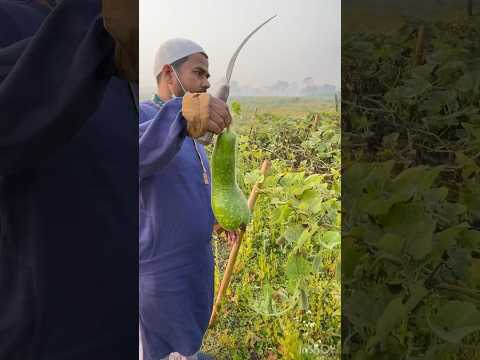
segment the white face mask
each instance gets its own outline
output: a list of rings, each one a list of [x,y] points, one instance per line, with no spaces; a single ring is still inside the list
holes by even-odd
[[[178,75],[176,71],[173,66],[170,65],[171,68],[176,78],[182,89],[185,95],[186,91],[187,92],[184,87],[181,81],[180,80]],[[177,97],[172,89],[170,89],[170,91],[172,95],[172,99],[177,98]]]

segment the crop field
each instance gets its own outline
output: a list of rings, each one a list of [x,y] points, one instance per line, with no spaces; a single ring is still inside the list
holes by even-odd
[[[480,176],[479,156],[480,152],[480,49],[478,41],[480,34],[479,17],[463,18],[444,21],[408,19],[397,30],[386,33],[353,32],[344,34],[342,41],[342,185],[342,203],[347,212],[342,214],[342,281],[343,307],[342,317],[343,351],[345,359],[407,359],[464,360],[480,358],[480,193],[478,187]]]
[[[233,130],[239,135],[237,168],[239,185],[247,197],[256,181],[263,184],[253,214],[253,219],[248,227],[240,249],[230,286],[223,300],[216,324],[207,331],[202,350],[212,354],[217,359],[332,359],[340,356],[340,174],[340,114],[336,112],[334,99],[257,97],[232,99],[231,109],[234,114]],[[229,250],[224,240],[215,238],[213,242],[216,256],[216,290],[221,279],[228,258]],[[267,176],[260,175],[260,167],[265,159],[271,160],[272,168]]]

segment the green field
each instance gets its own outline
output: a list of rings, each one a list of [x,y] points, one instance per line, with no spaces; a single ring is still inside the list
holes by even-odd
[[[256,108],[258,113],[270,113],[277,116],[302,117],[306,116],[311,113],[332,110],[334,107],[334,97],[283,97],[232,97],[231,101],[238,101],[242,106],[241,118],[247,118],[254,115]]]
[[[239,134],[238,183],[247,196],[256,181],[262,181],[263,189],[257,201],[253,217],[241,246],[231,284],[222,304],[217,321],[207,332],[202,350],[212,354],[217,359],[325,359],[338,358],[340,353],[340,284],[339,280],[340,244],[340,117],[332,100],[305,98],[233,98],[241,104],[241,112],[234,116],[234,130]],[[224,239],[214,239],[216,259],[216,290],[221,279],[228,257],[228,248]],[[273,165],[269,176],[262,178],[258,172],[264,159],[270,159]]]
[[[347,32],[351,31],[360,32],[364,31],[371,32],[382,32],[394,30],[403,25],[406,18],[413,18],[424,21],[459,21],[467,18],[467,1],[451,0],[404,0],[400,1],[378,0],[352,0],[342,3],[342,32]],[[478,0],[473,0],[473,6],[474,14],[477,18],[480,11],[480,4]]]
[[[232,97],[229,101],[237,101],[242,104],[242,111],[241,118],[246,118],[254,115],[255,109],[260,113],[269,113],[280,116],[305,116],[310,113],[323,111],[334,108],[335,104],[334,96],[314,97],[306,97],[302,96],[296,97],[287,97],[273,96],[269,97],[265,96],[259,97],[249,96],[237,97]],[[155,90],[156,89],[147,87],[140,89],[140,99],[141,101],[150,99]]]
[[[480,18],[463,16],[460,20],[426,22],[408,18],[397,31],[388,33],[352,32],[343,34],[342,45],[342,187],[343,214],[342,233],[342,311],[343,357],[347,360],[393,359],[468,360],[480,358],[480,193],[480,107]],[[422,25],[425,30],[424,46],[418,46]]]

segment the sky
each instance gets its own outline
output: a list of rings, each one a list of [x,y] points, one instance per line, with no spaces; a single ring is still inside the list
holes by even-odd
[[[152,73],[153,61],[156,50],[163,41],[176,37],[188,38],[200,44],[208,54],[212,86],[225,74],[227,65],[232,55],[243,39],[258,25],[275,14],[279,15],[256,33],[244,47],[238,57],[232,77],[232,81],[236,81],[243,86],[261,87],[271,85],[280,80],[296,82],[301,86],[304,78],[312,77],[317,85],[328,83],[340,87],[340,47],[341,13],[340,0],[300,0],[296,2],[289,0],[240,0],[190,0],[176,1],[140,0],[140,87],[153,87],[155,83]]]

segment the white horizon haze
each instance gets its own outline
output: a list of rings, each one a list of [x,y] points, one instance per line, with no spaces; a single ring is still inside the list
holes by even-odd
[[[249,40],[238,56],[232,79],[241,85],[258,88],[270,86],[281,80],[296,84],[301,87],[303,79],[311,77],[316,85],[331,84],[340,87],[341,21],[341,6],[339,0],[302,0],[294,3],[286,0],[269,0],[259,1],[205,0],[201,1],[187,0],[176,2],[161,2],[157,0],[141,0],[140,8],[140,88],[151,88],[156,86],[152,71],[155,53],[159,45],[170,38],[181,37],[190,39],[200,44],[208,53],[212,87],[225,73],[227,65],[233,53],[247,34],[268,18],[276,14],[278,16],[267,24]]]

